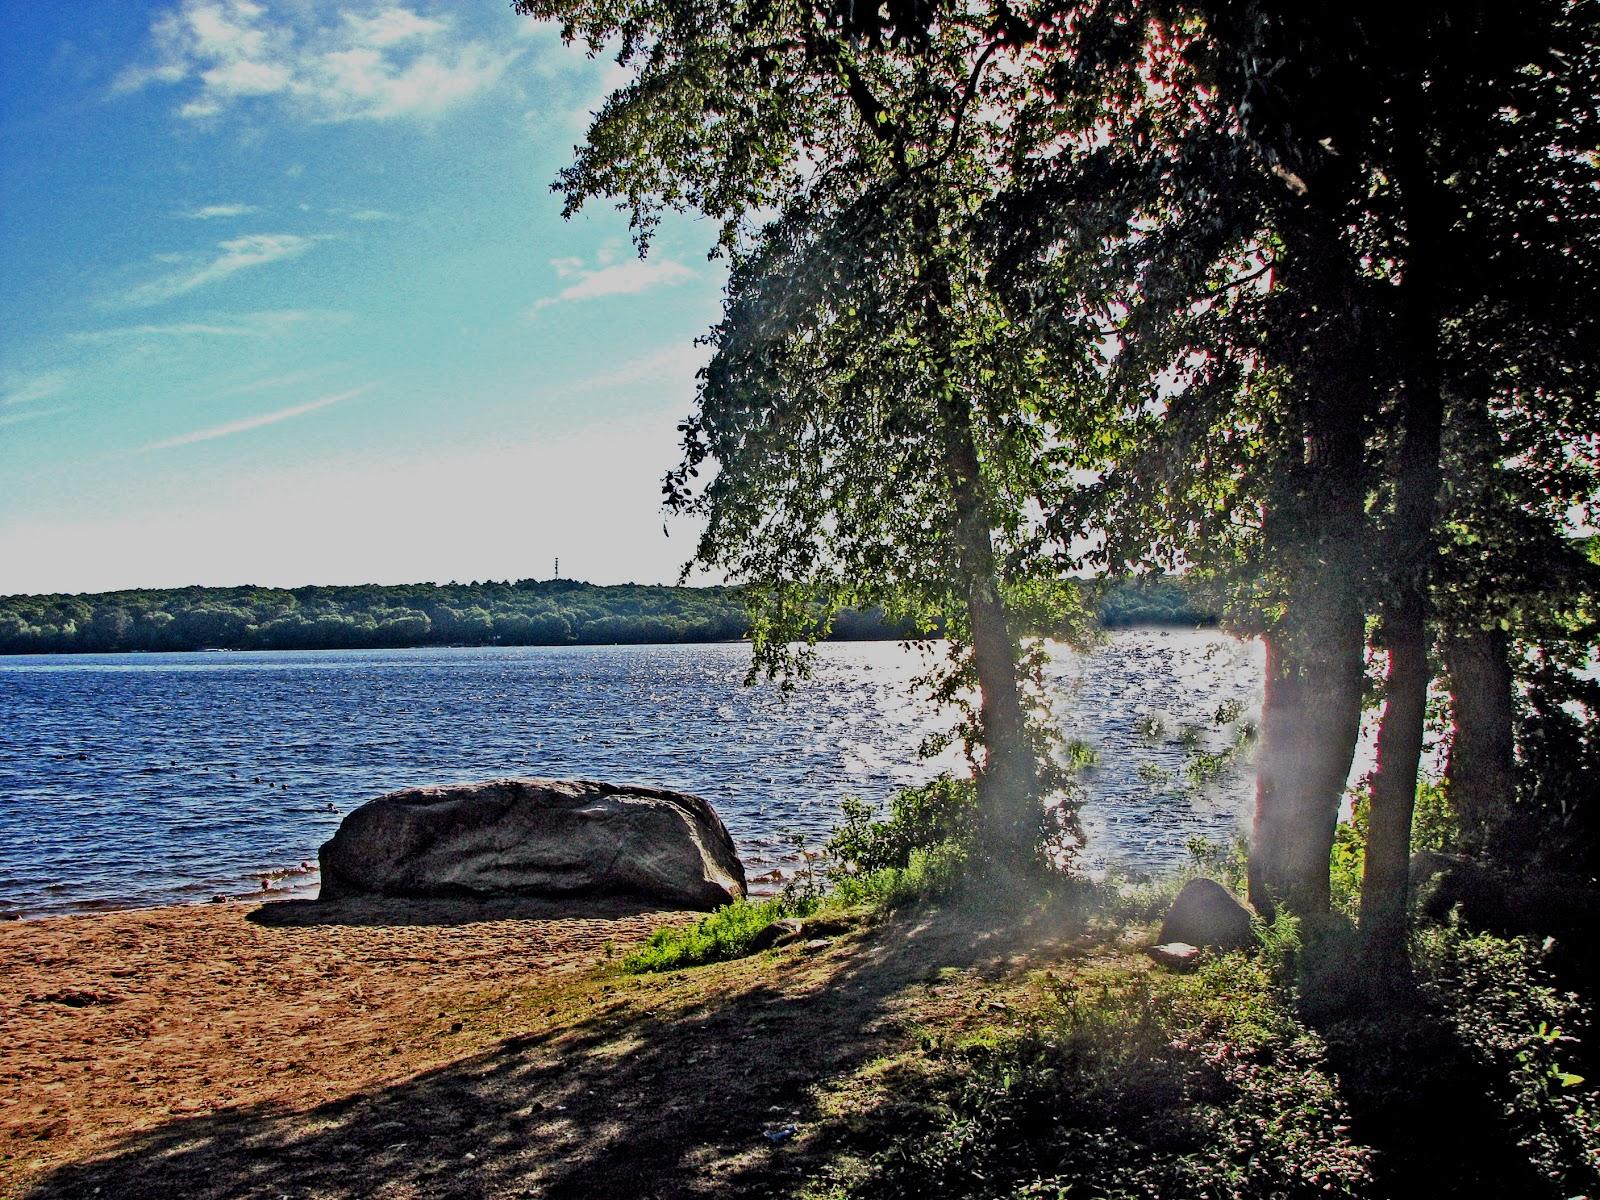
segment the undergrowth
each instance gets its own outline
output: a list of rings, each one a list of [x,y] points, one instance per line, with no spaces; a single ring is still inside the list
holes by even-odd
[[[691,925],[658,928],[640,949],[622,960],[622,968],[629,973],[662,972],[744,957],[758,933],[781,919],[808,917],[825,912],[881,913],[949,892],[958,882],[966,859],[965,844],[971,833],[975,792],[970,781],[944,776],[920,787],[903,790],[892,800],[887,817],[877,821],[866,803],[851,799],[844,803],[845,820],[827,844],[828,868],[820,876],[802,839],[796,843],[804,866],[779,896],[760,901],[738,899]]]
[[[960,1200],[1036,1197],[1165,1197],[1358,1196],[1371,1180],[1371,1151],[1348,1138],[1349,1119],[1319,1040],[1300,1023],[1274,984],[1269,966],[1243,954],[1214,957],[1194,976],[1156,974],[1119,967],[1036,978],[1037,1003],[1021,1026],[933,1048],[920,1096],[903,1098],[897,1134],[867,1156],[850,1180],[826,1195],[862,1200],[934,1195]]]

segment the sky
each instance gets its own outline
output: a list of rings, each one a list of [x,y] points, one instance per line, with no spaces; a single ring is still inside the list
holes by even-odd
[[[660,477],[676,461],[676,423],[690,410],[704,349],[694,343],[718,316],[724,269],[707,258],[716,230],[689,216],[666,222],[644,261],[633,251],[625,216],[601,204],[566,222],[550,186],[605,95],[624,78],[614,62],[562,44],[554,28],[514,15],[508,1],[87,0],[73,5],[5,3],[0,16],[0,593],[78,592],[130,587],[546,578],[553,573],[602,583],[674,581],[696,531],[678,521],[664,535]]]

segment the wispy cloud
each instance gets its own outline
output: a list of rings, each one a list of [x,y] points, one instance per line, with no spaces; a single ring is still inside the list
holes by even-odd
[[[239,203],[227,203],[202,206],[181,212],[177,215],[190,220],[205,220],[230,219],[259,212],[259,206]]]
[[[367,208],[350,211],[346,214],[350,220],[361,222],[379,222],[392,221],[397,219],[395,215],[386,211],[375,209]]]
[[[39,419],[63,414],[74,410],[69,407],[58,407],[46,409],[33,409],[17,412],[0,414],[0,427],[8,426]]]
[[[317,315],[308,310],[273,310],[245,314],[238,317],[207,321],[142,324],[79,332],[70,335],[74,340],[86,342],[112,341],[130,338],[247,337],[268,337],[305,322]]]
[[[235,435],[282,422],[325,408],[352,398],[364,391],[365,386],[324,397],[317,400],[229,423],[203,429],[143,446],[137,452],[144,453],[176,448]]]
[[[216,400],[277,389],[304,383],[333,369],[336,364],[327,364],[322,366],[300,370],[284,374],[257,379],[214,393],[209,399]]]
[[[327,235],[307,236],[285,233],[247,235],[218,242],[217,253],[208,259],[196,262],[184,269],[150,281],[130,291],[124,299],[127,304],[143,307],[163,302],[249,269],[300,256]]]
[[[185,0],[154,19],[147,61],[123,72],[113,90],[125,92],[156,85],[185,86],[189,92],[177,113],[191,120],[214,119],[242,101],[270,97],[298,115],[320,121],[381,120],[400,118],[431,119],[491,88],[525,48],[500,48],[487,42],[457,39],[448,17],[426,15],[400,5],[383,2],[340,6],[340,11],[321,20],[317,4],[303,3],[272,13],[254,0]]]
[[[64,390],[70,381],[70,375],[64,371],[51,371],[20,377],[9,377],[0,382],[0,407],[19,406],[50,398]]]
[[[695,272],[683,264],[670,259],[636,259],[594,268],[587,267],[580,258],[560,258],[551,261],[557,277],[576,280],[556,295],[539,299],[528,312],[530,316],[545,308],[558,303],[588,300],[607,296],[636,294],[659,287],[678,285],[696,277]]]

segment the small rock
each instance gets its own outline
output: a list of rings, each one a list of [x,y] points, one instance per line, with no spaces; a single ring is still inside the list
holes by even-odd
[[[760,930],[752,938],[749,944],[749,950],[753,953],[793,941],[799,937],[803,930],[803,922],[797,918],[783,918]]]
[[[1182,971],[1192,970],[1198,964],[1201,953],[1199,947],[1183,942],[1172,942],[1147,948],[1147,952],[1156,962],[1173,970]]]

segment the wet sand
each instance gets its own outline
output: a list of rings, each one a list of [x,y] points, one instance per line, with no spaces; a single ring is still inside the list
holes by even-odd
[[[261,1105],[301,1108],[430,1068],[470,1049],[473,1031],[440,1021],[441,1002],[591,966],[675,915],[618,902],[574,907],[535,902],[500,903],[364,901],[322,905],[307,900],[168,907],[0,924],[0,1196],[12,1196],[53,1165],[83,1157],[128,1134],[188,1115]]]

